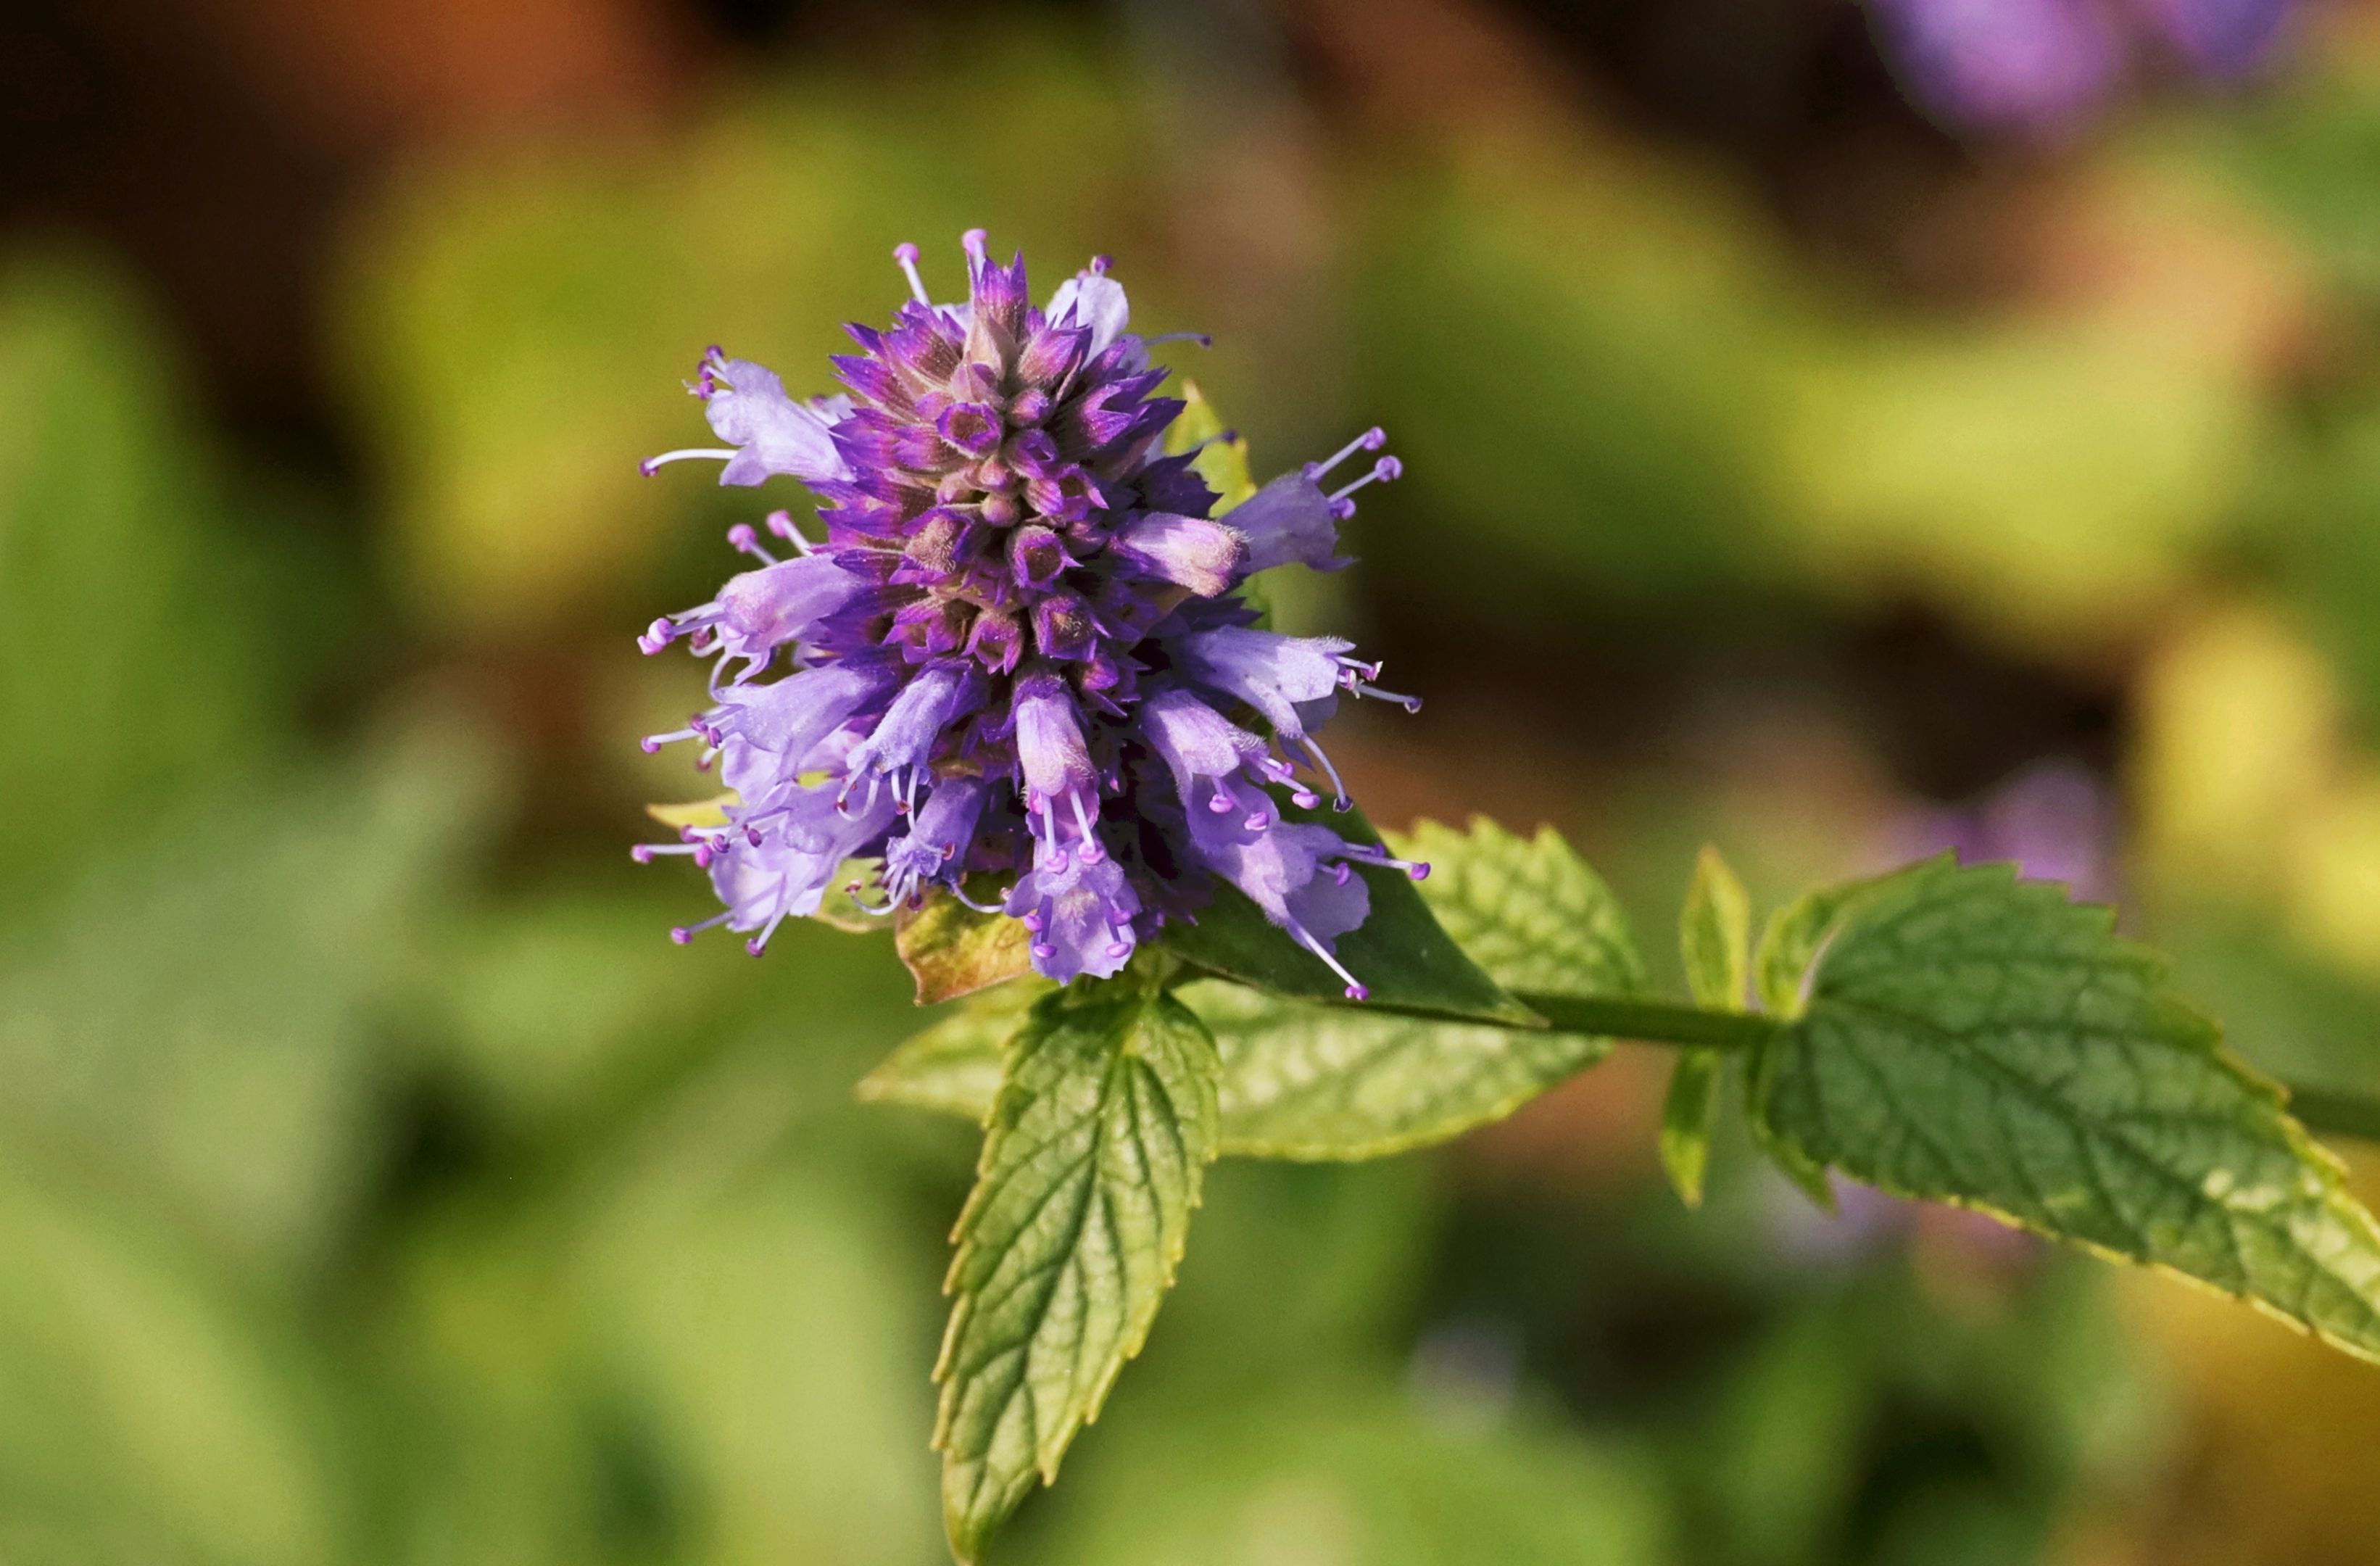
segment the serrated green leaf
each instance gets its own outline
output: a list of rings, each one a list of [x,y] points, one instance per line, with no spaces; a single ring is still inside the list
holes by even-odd
[[[971,996],[956,1011],[905,1041],[856,1085],[856,1095],[865,1101],[894,1103],[955,1114],[981,1123],[987,1117],[999,1087],[1008,1043],[1036,1002],[1056,988],[1050,980],[1028,976]]]
[[[1624,913],[1603,881],[1549,826],[1525,840],[1484,817],[1473,817],[1467,833],[1425,819],[1396,841],[1402,856],[1429,862],[1432,873],[1418,887],[1422,900],[1464,953],[1505,989],[1574,996],[1629,996],[1645,990],[1645,966]]]
[[[1014,1042],[990,1123],[977,1183],[957,1227],[957,1249],[947,1284],[955,1300],[936,1375],[942,1387],[934,1446],[942,1452],[945,1525],[959,1560],[976,1561],[989,1535],[1036,1484],[1053,1480],[1064,1451],[1079,1427],[1093,1419],[1123,1362],[1138,1352],[1184,1249],[1187,1222],[1217,1141],[1215,1044],[1196,1015],[1140,972],[1118,979],[1072,985],[1038,1001]]]
[[[1782,1147],[1896,1194],[1957,1203],[2101,1252],[2169,1269],[2253,1303],[2351,1353],[2380,1360],[2380,1228],[2345,1192],[2339,1169],[2283,1111],[2281,1093],[2221,1050],[2216,1026],[2170,992],[2162,956],[2114,936],[2108,909],[2069,903],[2061,886],[2017,880],[2009,866],[1959,867],[1947,856],[1829,896],[1831,917],[1803,916],[1779,939],[1815,954],[1813,967],[1789,986],[1801,1014],[1761,1048],[1754,1070],[1753,1115]],[[1764,953],[1764,980],[1788,980],[1781,958]]]
[[[1783,1021],[1799,1015],[1804,1003],[1803,987],[1823,945],[1843,909],[1892,878],[1888,876],[1866,879],[1809,892],[1772,915],[1764,931],[1754,960],[1755,989],[1765,1012]]]
[[[1749,973],[1749,898],[1741,881],[1716,849],[1706,845],[1701,851],[1681,917],[1681,954],[1690,990],[1698,1004],[1713,1010],[1742,1011],[1745,1008]],[[1686,1049],[1679,1053],[1666,1097],[1658,1147],[1665,1172],[1688,1208],[1700,1206],[1723,1057],[1716,1049]]]
[[[960,998],[1024,975],[1030,969],[1029,934],[1019,921],[996,914],[987,914],[969,908],[947,892],[931,892],[921,906],[904,909],[893,917],[896,932],[896,950],[916,981],[917,1004],[926,1005]]]
[[[1754,956],[1754,985],[1764,1012],[1784,1022],[1799,1016],[1804,1005],[1803,986],[1840,912],[1888,878],[1874,878],[1812,892],[1771,915]],[[1756,1113],[1749,1120],[1754,1141],[1772,1162],[1824,1210],[1833,1213],[1837,1204],[1824,1167],[1806,1157],[1791,1140],[1774,1135],[1767,1122]]]
[[[1453,940],[1405,873],[1385,870],[1359,870],[1370,889],[1370,912],[1363,926],[1337,940],[1337,957],[1368,987],[1374,1005],[1414,1009],[1451,1016],[1529,1023],[1535,1016],[1507,994]],[[1209,904],[1198,911],[1196,923],[1169,925],[1164,944],[1191,964],[1214,974],[1289,996],[1334,1002],[1343,999],[1343,982],[1327,965],[1299,944],[1234,888],[1219,884]],[[1283,802],[1283,815],[1293,820],[1324,822],[1351,842],[1374,843],[1379,839],[1359,812],[1308,811]]]
[[[1440,1142],[1506,1116],[1548,1089],[1604,1058],[1612,1047],[1609,1039],[1546,1030],[1445,1023],[1276,998],[1228,982],[1208,980],[1186,988],[1182,995],[1212,1031],[1221,1056],[1221,1149],[1228,1154],[1303,1160],[1352,1160],[1374,1158]]]

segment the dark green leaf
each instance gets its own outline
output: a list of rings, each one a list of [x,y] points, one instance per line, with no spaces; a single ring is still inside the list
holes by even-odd
[[[1771,915],[1755,953],[1753,965],[1755,991],[1765,1012],[1782,1020],[1797,1016],[1804,1003],[1803,985],[1840,910],[1877,883],[1873,879],[1812,892]],[[1808,1158],[1789,1139],[1774,1135],[1766,1121],[1755,1114],[1750,1123],[1755,1142],[1775,1164],[1823,1209],[1834,1211],[1835,1198],[1823,1166]]]
[[[1391,870],[1363,870],[1372,901],[1365,925],[1337,940],[1337,956],[1369,989],[1374,1005],[1418,1010],[1451,1016],[1529,1022],[1533,1014],[1514,1001],[1454,942],[1405,874]],[[1198,912],[1196,923],[1169,926],[1166,945],[1187,961],[1209,972],[1286,995],[1335,1002],[1343,999],[1343,981],[1234,889],[1219,883],[1212,901]],[[1325,822],[1353,842],[1378,841],[1359,812],[1306,811],[1284,803],[1282,811],[1291,819]]]
[[[943,1387],[934,1444],[943,1454],[944,1522],[961,1560],[977,1560],[990,1534],[1039,1480],[1050,1482],[1075,1431],[1094,1417],[1123,1364],[1139,1350],[1183,1251],[1188,1219],[1216,1146],[1215,1045],[1196,1017],[1141,972],[1112,980],[1073,984],[1038,1001],[1010,1049],[1006,1073],[990,1121],[978,1182],[961,1219],[948,1287],[955,1301],[936,1376]]]
[[[1760,965],[1766,988],[1800,1004],[1755,1062],[1753,1114],[1779,1147],[1897,1194],[1972,1206],[2050,1236],[2175,1270],[2251,1301],[2356,1354],[2380,1359],[2380,1231],[2344,1190],[2339,1169],[2283,1111],[2280,1093],[2220,1050],[2216,1026],[2169,992],[2161,956],[2115,937],[2107,909],[2070,904],[2058,885],[2017,881],[2008,866],[1961,868],[1946,857],[1816,899],[1776,926]],[[1814,955],[1805,974],[1793,977],[1787,948]]]
[[[1750,903],[1741,881],[1714,847],[1706,846],[1701,852],[1681,918],[1681,952],[1690,990],[1697,1003],[1712,1010],[1742,1011],[1747,1002]],[[1665,1103],[1658,1147],[1664,1168],[1675,1189],[1689,1208],[1700,1205],[1722,1058],[1716,1049],[1686,1049],[1678,1053]]]

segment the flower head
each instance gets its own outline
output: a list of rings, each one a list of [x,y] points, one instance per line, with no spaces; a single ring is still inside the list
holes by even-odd
[[[643,466],[709,457],[734,485],[788,476],[818,499],[825,539],[807,539],[780,510],[767,527],[795,552],[780,561],[747,526],[728,537],[759,565],[730,579],[711,602],[654,621],[638,642],[650,654],[680,641],[712,662],[712,706],[646,746],[696,740],[735,793],[722,823],[638,852],[694,856],[726,906],[711,922],[751,933],[756,953],[783,918],[815,913],[844,862],[874,860],[878,914],[940,889],[1024,922],[1036,967],[1055,979],[1114,974],[1169,917],[1195,918],[1218,880],[1231,883],[1364,994],[1335,955],[1335,940],[1364,921],[1369,898],[1356,863],[1427,873],[1319,824],[1285,819],[1274,790],[1314,807],[1309,769],[1344,809],[1348,795],[1315,736],[1342,693],[1419,704],[1376,687],[1379,671],[1336,638],[1295,638],[1263,630],[1237,590],[1251,573],[1290,564],[1335,570],[1338,529],[1365,485],[1400,476],[1390,456],[1329,489],[1332,469],[1385,443],[1376,428],[1330,458],[1287,473],[1222,518],[1188,454],[1165,455],[1162,438],[1184,405],[1169,396],[1103,257],[1033,307],[1021,257],[1001,265],[969,232],[965,303],[933,303],[908,245],[894,251],[913,294],[886,328],[849,327],[859,352],[832,361],[845,393],[797,402],[772,371],[710,349],[688,385],[724,446],[668,452]],[[1008,880],[994,904],[969,894],[972,876]]]

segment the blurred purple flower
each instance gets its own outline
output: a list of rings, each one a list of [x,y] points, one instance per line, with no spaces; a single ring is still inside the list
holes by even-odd
[[[1876,0],[1873,16],[1888,58],[1910,98],[1931,118],[1956,129],[2053,134],[2070,128],[2098,108],[2124,65],[2123,40],[2104,8],[2093,0]]]
[[[1260,629],[1238,589],[1252,572],[1295,561],[1329,570],[1356,491],[1401,473],[1389,455],[1325,490],[1331,470],[1384,443],[1378,430],[1269,485],[1246,507],[1220,519],[1189,455],[1160,455],[1182,402],[1152,395],[1166,378],[1129,327],[1126,295],[1099,259],[1034,309],[1022,258],[999,265],[970,231],[966,303],[933,304],[917,273],[914,246],[894,252],[914,295],[886,330],[849,327],[862,352],[832,361],[849,395],[795,401],[773,371],[711,349],[690,384],[723,446],[671,451],[643,465],[716,459],[726,484],[799,479],[820,498],[827,539],[812,543],[779,511],[768,521],[796,556],[779,562],[747,526],[728,537],[761,566],[732,578],[711,602],[653,622],[638,643],[650,654],[678,641],[713,662],[713,706],[646,747],[695,739],[735,794],[723,824],[637,849],[638,858],[683,853],[709,870],[725,910],[708,922],[751,933],[756,954],[784,918],[815,914],[843,860],[878,859],[881,914],[981,872],[1014,877],[996,905],[1029,929],[1035,966],[1057,980],[1115,973],[1167,917],[1191,915],[1215,878],[1235,885],[1363,997],[1364,986],[1337,961],[1334,941],[1366,918],[1369,896],[1356,864],[1427,870],[1281,814],[1274,786],[1305,807],[1320,803],[1301,766],[1348,806],[1338,774],[1313,736],[1342,694],[1418,703],[1376,687],[1378,670],[1336,638],[1294,638]]]
[[[2135,0],[2136,9],[2164,44],[2198,71],[2220,79],[2240,77],[2252,70],[2270,55],[2291,7],[2291,0]]]
[[[2112,901],[2118,892],[2115,861],[2118,827],[2115,809],[2105,789],[2087,771],[2072,763],[2052,761],[2030,766],[1968,807],[1912,811],[1891,827],[1882,846],[1889,862],[1898,864],[1950,849],[1963,862],[2011,862],[2029,879],[2061,881],[2082,901]]]
[[[2043,1247],[2036,1236],[1974,1210],[1901,1198],[1852,1181],[1829,1176],[1836,1209],[1828,1213],[1781,1178],[1767,1184],[1767,1230],[1775,1255],[1791,1264],[1821,1271],[1846,1268],[1928,1241],[1994,1269],[2026,1267],[2038,1258]]]
[[[2292,0],[1872,0],[1872,19],[1883,54],[1912,103],[1936,123],[1954,131],[2053,139],[2076,129],[2104,109],[2138,66],[2160,56],[2192,74],[2228,80],[2249,73],[2270,54]]]

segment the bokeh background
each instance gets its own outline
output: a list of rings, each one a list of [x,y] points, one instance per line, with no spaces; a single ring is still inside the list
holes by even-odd
[[[708,792],[633,742],[694,703],[691,662],[638,658],[632,635],[731,569],[722,529],[776,501],[634,462],[700,433],[678,381],[712,340],[819,385],[840,321],[882,317],[905,294],[889,249],[913,238],[949,293],[964,226],[1026,248],[1043,286],[1107,250],[1147,326],[1216,334],[1169,351],[1274,470],[1384,422],[1410,477],[1365,497],[1354,571],[1283,595],[1292,628],[1347,628],[1427,709],[1348,713],[1341,755],[1373,816],[1553,821],[1609,873],[1659,965],[1695,845],[1722,844],[1765,899],[1950,844],[2117,896],[2252,1060],[2302,1082],[2380,1086],[2380,6],[2248,0],[1195,0],[810,6],[778,0],[65,0],[0,16],[0,1559],[42,1566],[932,1562],[941,1558],[928,1435],[943,1239],[971,1167],[968,1128],[853,1102],[850,1084],[920,1019],[882,941],[796,929],[760,961],[662,937],[708,898],[690,871],[629,865],[643,803]],[[1726,1144],[1705,1213],[1682,1212],[1652,1159],[1663,1056],[1632,1049],[1504,1125],[1450,1149],[1359,1168],[1220,1167],[1151,1348],[1002,1552],[1018,1565],[2365,1563],[2380,1556],[2380,1378],[2222,1301],[1876,1198],[1828,1220]]]

